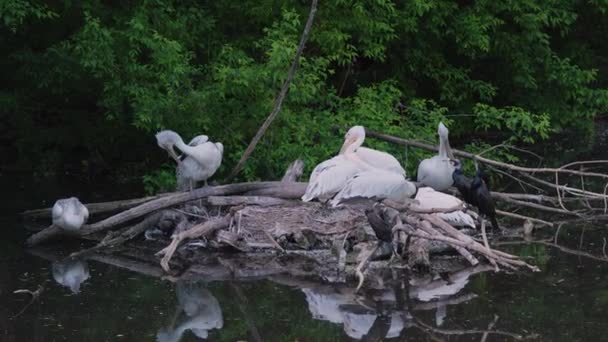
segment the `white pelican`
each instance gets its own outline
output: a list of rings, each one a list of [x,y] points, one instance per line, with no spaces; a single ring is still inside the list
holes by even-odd
[[[388,153],[364,147],[362,145],[365,139],[365,130],[363,126],[353,126],[347,133],[345,136],[345,140],[340,152],[342,155],[348,148],[355,153],[357,157],[366,163],[376,168],[394,172],[406,176],[406,172],[396,158]]]
[[[81,284],[85,281],[90,278],[89,270],[86,261],[78,260],[68,260],[52,263],[52,274],[55,281],[61,285],[69,288],[75,294],[79,293]]]
[[[317,198],[322,201],[326,201],[340,191],[345,185],[349,178],[366,167],[355,160],[351,159],[347,155],[341,154],[323,162],[317,165],[311,174],[305,193],[302,197],[303,201],[307,202]]]
[[[421,187],[416,194],[415,198],[418,202],[416,208],[431,210],[432,209],[447,209],[461,207],[464,209],[464,202],[455,197],[435,190],[429,187]],[[475,228],[475,221],[473,217],[461,210],[444,213],[434,213],[431,215],[435,215],[454,226],[466,226]]]
[[[52,209],[52,223],[61,228],[68,231],[77,231],[87,220],[89,216],[89,211],[75,196],[70,198],[57,200]]]
[[[338,155],[317,165],[311,174],[305,194],[301,197],[304,202],[317,198],[323,201],[327,200],[343,189],[349,179],[359,172],[372,170],[389,171],[400,176],[405,177],[405,171],[394,157],[387,153],[367,148],[361,147],[365,137],[365,129],[361,126],[354,126],[349,130],[345,136],[345,140]],[[391,179],[395,180],[395,176]],[[378,179],[371,179],[374,181]]]
[[[377,169],[373,169],[357,173],[348,180],[345,185],[330,203],[334,207],[339,206],[341,203],[350,199],[362,198],[379,199],[390,199],[402,203],[416,194],[417,189],[415,184],[407,180],[403,174]]]
[[[452,175],[454,171],[454,167],[450,161],[452,154],[450,147],[448,138],[449,132],[447,128],[440,122],[438,126],[439,142],[438,155],[425,159],[419,164],[417,174],[417,180],[424,185],[429,186],[438,191],[443,191],[449,188],[453,183]]]
[[[209,142],[207,137],[203,135],[195,137],[190,143],[196,146],[186,145],[180,136],[176,133],[169,130],[165,130],[156,134],[157,142],[160,147],[167,150],[172,157],[178,162],[178,175],[191,184],[190,185],[191,190],[197,181],[204,181],[207,186],[207,179],[211,177],[217,170],[221,164],[224,146],[220,143]],[[186,157],[181,160],[175,153],[173,149],[174,146],[183,152]]]

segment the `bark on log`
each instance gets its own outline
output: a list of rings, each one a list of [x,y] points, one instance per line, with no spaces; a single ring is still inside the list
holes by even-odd
[[[245,192],[244,195],[249,196],[261,196],[276,197],[286,199],[300,199],[304,194],[306,189],[307,183],[303,182],[292,182],[288,183],[281,183],[287,186],[285,188],[277,187],[271,188],[257,189]]]
[[[265,207],[270,206],[285,205],[291,203],[287,200],[283,199],[274,197],[262,196],[209,196],[207,199],[208,203],[215,206],[225,206],[248,205],[255,205]]]

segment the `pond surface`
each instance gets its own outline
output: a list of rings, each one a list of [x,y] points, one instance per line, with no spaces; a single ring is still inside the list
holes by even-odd
[[[0,242],[0,341],[200,341],[204,339],[222,341],[312,341],[386,340],[432,341],[479,341],[488,326],[504,333],[488,335],[487,341],[513,340],[516,336],[526,336],[548,341],[605,341],[608,328],[608,262],[563,252],[551,246],[539,244],[524,244],[503,246],[541,268],[541,272],[502,273],[484,272],[464,275],[440,286],[433,293],[411,290],[410,295],[416,297],[416,304],[405,309],[388,309],[382,304],[397,294],[390,289],[375,296],[376,300],[354,296],[352,288],[319,284],[280,277],[248,282],[172,282],[92,260],[69,263],[54,263],[41,252],[33,253],[21,247],[26,234],[16,213],[26,208],[49,206],[56,198],[77,195],[85,202],[113,199],[137,194],[138,188],[104,186],[100,184],[80,184],[69,177],[58,183],[35,184],[4,175],[0,182],[3,189],[8,189],[8,196],[2,196],[0,221],[4,234]],[[603,239],[608,236],[604,227],[587,227],[581,240],[582,227],[563,226],[557,241],[567,247],[580,248],[602,258]],[[38,299],[28,306],[30,294],[13,292],[22,289],[34,290],[43,288]],[[73,250],[78,247],[62,242],[56,249]],[[539,233],[552,236],[552,230]]]

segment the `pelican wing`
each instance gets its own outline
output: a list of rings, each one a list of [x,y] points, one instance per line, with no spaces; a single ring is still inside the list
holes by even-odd
[[[369,198],[382,199],[389,198],[397,201],[401,201],[412,196],[416,193],[416,188],[414,184],[406,180],[403,174],[377,169],[367,171],[359,172],[349,179],[344,187],[335,197],[331,202],[332,206],[337,206],[342,202],[349,199],[360,198]]]
[[[389,171],[398,173],[402,175],[406,176],[406,172],[396,158],[388,153],[364,147],[359,147],[356,151],[356,155],[365,162],[370,165],[374,167]]]
[[[429,187],[424,187],[419,189],[415,199],[419,202],[418,207],[422,209],[448,209],[464,205],[464,203],[459,199],[455,197],[435,190]],[[461,210],[444,213],[436,213],[432,214],[435,215],[454,226],[467,226],[475,228],[475,220],[468,214]]]
[[[447,190],[453,183],[452,175],[454,171],[454,166],[449,162],[449,158],[445,158],[437,155],[420,162],[417,173],[417,181],[438,191]]]
[[[308,202],[315,198],[324,199],[331,197],[342,189],[349,178],[356,174],[361,168],[357,163],[344,157],[343,155],[339,155],[323,162],[317,165],[311,174],[305,193],[302,197],[303,201]]]
[[[419,203],[419,207],[423,209],[445,209],[452,208],[456,206],[463,205],[463,202],[459,199],[455,197],[435,190],[430,187],[423,187],[418,190],[415,198]]]

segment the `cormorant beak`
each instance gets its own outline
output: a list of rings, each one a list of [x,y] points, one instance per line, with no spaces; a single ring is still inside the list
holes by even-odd
[[[344,142],[340,150],[339,154],[343,154],[347,151],[348,147],[354,143],[355,143],[356,139],[355,137],[348,137]]]

